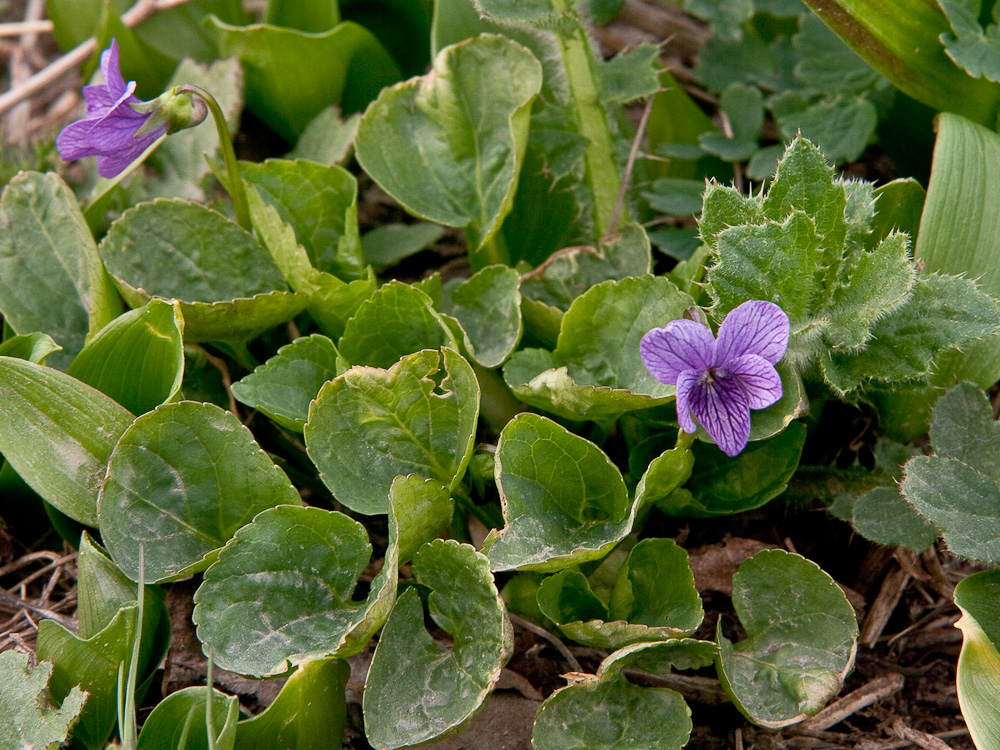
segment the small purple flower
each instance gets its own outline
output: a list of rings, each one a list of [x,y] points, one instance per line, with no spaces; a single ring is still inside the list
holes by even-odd
[[[702,426],[723,452],[730,456],[739,454],[747,444],[750,430],[750,410],[767,408],[782,397],[782,383],[774,366],[784,355],[788,344],[790,328],[788,318],[778,305],[766,301],[754,300],[743,303],[730,312],[719,328],[717,341],[707,326],[685,319],[671,321],[666,327],[651,330],[643,337],[640,347],[642,359],[650,373],[660,382],[676,386],[676,405],[679,425],[686,433],[695,433],[697,424]]]
[[[134,95],[136,82],[125,82],[120,72],[119,49],[116,40],[112,40],[111,46],[101,54],[101,70],[106,83],[86,86],[82,90],[86,105],[85,119],[73,122],[61,131],[56,141],[61,156],[66,162],[89,156],[98,156],[98,172],[102,177],[111,178],[120,173],[152,143],[166,132],[166,123],[146,133],[136,134],[151,116],[153,112],[139,113],[132,106],[145,104]]]

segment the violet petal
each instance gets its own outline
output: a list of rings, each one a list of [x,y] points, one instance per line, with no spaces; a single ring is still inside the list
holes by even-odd
[[[668,323],[664,328],[652,329],[644,335],[640,345],[640,350],[643,361],[648,370],[658,381],[672,385],[677,384],[679,375],[686,370],[704,370],[711,364],[715,342],[710,330],[701,324],[688,320],[675,320]]]
[[[728,361],[725,368],[728,377],[736,381],[742,388],[747,398],[750,409],[763,409],[775,403],[782,397],[783,391],[781,379],[773,365],[758,355],[748,354]]]
[[[678,421],[681,430],[690,434],[697,431],[697,427],[692,419],[690,411],[690,397],[691,391],[696,385],[700,372],[693,370],[685,370],[678,376],[676,394],[676,406]]]
[[[738,383],[731,378],[716,378],[710,383],[697,383],[690,389],[690,408],[693,416],[700,426],[704,428],[723,452],[732,457],[741,452],[747,443],[750,431],[750,412],[747,397]]]
[[[767,301],[753,300],[743,303],[729,313],[719,328],[714,364],[722,365],[733,359],[748,354],[758,355],[771,364],[775,364],[783,357],[788,345],[790,327],[788,317],[778,305]]]
[[[112,39],[111,46],[102,53],[100,61],[101,71],[112,98],[119,99],[126,90],[126,84],[120,70],[120,50],[116,39]]]

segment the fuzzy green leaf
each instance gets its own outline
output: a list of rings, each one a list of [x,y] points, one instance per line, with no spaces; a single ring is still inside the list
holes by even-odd
[[[854,504],[853,510],[852,523],[856,531],[866,538],[879,544],[892,546],[898,545],[919,553],[930,547],[937,539],[940,534],[940,530],[920,515],[903,497],[897,487],[884,487],[871,490],[858,497]]]

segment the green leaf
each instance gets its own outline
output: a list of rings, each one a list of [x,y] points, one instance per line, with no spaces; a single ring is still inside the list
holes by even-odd
[[[938,36],[950,30],[948,20],[938,4],[917,0],[902,0],[874,5],[867,0],[838,0],[832,3],[818,0],[804,0],[806,6],[811,9],[854,51],[904,93],[936,110],[957,113],[990,127],[995,124],[1000,96],[1000,86],[985,80],[972,78],[947,56]]]
[[[100,330],[84,347],[70,365],[66,373],[113,398],[132,413],[141,415],[176,397],[180,390],[184,369],[183,339],[184,321],[178,303],[152,299],[144,306],[123,314]]]
[[[254,186],[265,201],[276,208],[281,219],[293,227],[298,243],[304,247],[313,266],[319,270],[349,280],[360,277],[363,265],[357,223],[357,180],[340,166],[327,166],[304,160],[269,159],[260,163],[241,162],[240,173],[245,181]]]
[[[418,222],[414,224],[384,224],[374,228],[361,237],[361,243],[364,260],[380,270],[393,265],[438,241],[444,234],[443,228],[435,224],[427,222]]]
[[[816,14],[800,13],[799,18],[799,30],[792,40],[798,59],[795,69],[795,76],[805,85],[828,93],[845,92],[860,92],[870,90],[884,80],[879,74],[831,31]],[[797,3],[797,14],[802,8],[801,3]]]
[[[72,732],[74,743],[91,750],[102,750],[116,725],[117,717],[119,665],[125,664],[124,674],[128,673],[136,634],[137,604],[131,602],[121,607],[108,626],[85,641],[53,620],[46,619],[39,622],[37,645],[38,658],[52,661],[55,665],[49,683],[50,696],[57,702],[81,688],[90,694],[78,721]]]
[[[183,577],[206,568],[234,533],[260,512],[279,504],[301,505],[301,500],[285,475],[255,443],[251,434],[232,414],[210,404],[183,402],[163,406],[140,418],[122,435],[111,457],[99,501],[100,528],[104,542],[118,566],[132,581],[139,578],[140,544],[144,544],[144,576],[146,581],[156,582]]]
[[[657,44],[644,43],[618,54],[606,61],[598,60],[598,74],[602,100],[607,106],[622,105],[640,99],[644,99],[655,95],[660,87],[659,75],[660,71],[660,49]]]
[[[976,280],[981,290],[995,298],[1000,296],[1000,187],[1000,135],[955,115],[943,114],[939,117],[932,173],[914,255],[923,262],[926,272],[965,275]],[[963,354],[950,356],[947,365],[940,368],[945,376],[942,384],[951,385],[954,381],[951,375],[970,380],[985,388],[1000,378],[1000,338],[992,336],[987,340],[969,347]]]
[[[29,667],[29,654],[14,650],[0,651],[0,678],[5,686],[0,696],[0,742],[8,748],[46,748],[63,742],[78,717],[89,695],[75,686],[64,698],[59,708],[53,707],[45,697],[52,669],[52,663],[43,661],[34,667]]]
[[[44,499],[66,515],[88,526],[97,526],[97,498],[111,453],[119,437],[135,419],[132,414],[104,394],[56,370],[18,359],[1,357],[0,366],[0,452],[28,485]]]
[[[509,357],[520,341],[523,328],[521,314],[520,277],[516,270],[503,266],[488,266],[464,281],[448,282],[443,286],[439,308],[442,313],[456,318],[464,331],[464,346],[476,363],[488,368],[497,368]]]
[[[482,548],[495,571],[522,569],[550,572],[602,557],[630,531],[634,514],[620,472],[597,446],[541,416],[525,413],[511,420],[501,434],[496,453],[497,479],[506,525],[504,529],[491,531]]]
[[[61,347],[49,336],[43,333],[32,333],[23,335],[15,335],[0,343],[0,356],[21,359],[37,364],[43,364],[46,357],[53,352],[60,351]]]
[[[960,581],[955,589],[954,598],[963,615],[956,624],[963,632],[963,644],[957,667],[957,691],[962,713],[975,746],[981,750],[997,750],[1000,746],[1000,723],[995,708],[1000,697],[1000,614],[997,609],[997,603],[1000,599],[1000,575],[995,569],[976,573]]]
[[[870,337],[873,323],[885,315],[908,295],[914,285],[916,273],[909,260],[907,236],[899,233],[892,233],[871,252],[864,252],[850,271],[845,283],[834,290],[829,311],[830,323],[823,332],[824,338],[833,349],[854,349],[864,346]]]
[[[441,317],[434,311],[431,298],[419,289],[397,281],[391,281],[362,303],[348,323],[337,346],[341,354],[351,364],[382,368],[388,368],[398,362],[400,358],[423,349],[459,348],[452,333]]]
[[[126,301],[133,307],[142,306],[152,295],[180,301],[188,341],[243,340],[293,317],[304,307],[305,301],[290,293],[281,272],[255,238],[222,215],[197,204],[174,200],[159,200],[129,209],[112,226],[99,248],[102,257]]]
[[[143,184],[153,197],[178,198],[201,201],[206,199],[204,181],[210,174],[209,161],[220,156],[220,143],[217,129],[209,118],[200,125],[174,133],[162,143],[151,160],[160,169],[159,177],[147,177]],[[235,135],[243,106],[243,74],[238,59],[217,60],[210,65],[201,65],[188,58],[181,60],[167,85],[167,89],[185,84],[199,86],[213,94],[223,111],[231,135]]]
[[[237,56],[243,65],[247,84],[247,106],[290,144],[304,131],[309,122],[328,106],[340,102],[346,112],[363,109],[383,87],[393,83],[401,77],[398,67],[372,33],[354,22],[343,22],[326,32],[312,33],[261,24],[234,27],[214,17],[210,19],[222,57]]]
[[[449,226],[466,228],[472,257],[490,258],[496,250],[480,251],[491,242],[512,205],[527,142],[530,107],[541,87],[542,67],[527,49],[501,36],[485,35],[445,49],[435,58],[433,72],[384,90],[360,123],[356,145],[358,161],[380,186],[417,216]]]
[[[331,30],[340,20],[338,3],[331,0],[272,0],[268,5],[265,20],[269,25],[315,33]]]
[[[794,109],[777,117],[778,130],[785,139],[793,138],[799,133],[817,145],[831,162],[854,161],[858,159],[874,136],[879,115],[874,104],[867,97],[851,94],[840,94],[830,98],[821,100],[801,109]]]
[[[558,572],[543,579],[537,587],[536,600],[540,613],[560,626],[569,623],[583,623],[587,621],[597,621],[604,623],[611,619],[606,603],[595,595],[586,577],[579,570],[571,569]]]
[[[866,538],[879,544],[891,546],[899,545],[919,553],[930,547],[937,539],[940,534],[940,530],[920,515],[903,497],[897,487],[882,487],[868,491],[856,499],[853,509],[852,524],[857,532]]]
[[[295,147],[288,155],[289,159],[305,159],[327,165],[344,164],[353,151],[355,138],[361,115],[356,113],[343,120],[339,105],[330,105],[309,122],[296,142]]]
[[[253,185],[245,184],[253,225],[262,243],[296,294],[307,299],[307,310],[323,331],[330,336],[341,336],[349,319],[354,315],[361,303],[372,295],[377,285],[374,273],[369,269],[368,277],[347,283],[331,274],[319,271],[314,268],[306,251],[297,242],[293,228],[282,221],[276,208],[265,203]]]
[[[355,367],[323,387],[310,411],[304,432],[309,455],[320,471],[321,478],[342,504],[362,514],[387,513],[389,488],[396,476],[414,473],[436,480],[453,490],[463,476],[471,456],[479,407],[479,386],[471,366],[458,353],[446,348],[443,354],[428,349],[405,357],[387,371],[370,367]]]
[[[209,687],[188,687],[171,694],[158,703],[144,722],[137,746],[139,750],[208,750],[206,710]],[[237,697],[227,695],[211,688],[212,710],[213,746],[219,750],[232,749],[239,715],[239,703]],[[181,741],[186,731],[186,742],[182,746]]]
[[[664,403],[673,397],[675,388],[654,379],[643,364],[639,351],[640,338],[649,330],[681,317],[684,311],[695,303],[689,296],[681,292],[665,277],[643,276],[598,284],[576,299],[563,318],[556,350],[551,353],[531,349],[516,353],[504,369],[504,377],[516,396],[527,403],[573,420],[614,418],[628,411]]]
[[[878,187],[874,192],[874,196],[877,200],[877,212],[873,217],[872,228],[875,239],[883,239],[893,230],[904,232],[910,237],[911,243],[915,243],[917,239],[926,193],[920,183],[911,178],[900,178]]]
[[[917,511],[941,529],[945,540],[954,553],[976,560],[993,563],[1000,562],[1000,502],[996,480],[959,460],[937,456],[919,456],[906,463],[905,476],[901,488],[904,495]]]
[[[236,743],[240,750],[273,750],[277,748],[295,748],[299,750],[326,750],[342,741],[347,721],[347,712],[344,689],[351,672],[348,662],[335,659],[307,661],[291,675],[272,704],[259,714],[238,724],[236,730]]]
[[[301,433],[307,420],[310,404],[316,397],[323,385],[337,376],[339,354],[333,342],[325,336],[316,334],[297,339],[292,343],[280,348],[276,354],[241,380],[232,385],[232,393],[241,402],[265,414],[283,427]]]
[[[537,750],[623,750],[640,747],[656,750],[679,750],[688,742],[692,728],[690,711],[680,694],[665,688],[641,687],[628,681],[622,671],[629,666],[667,673],[673,663],[682,668],[693,668],[710,664],[715,653],[714,644],[689,640],[674,640],[659,643],[642,643],[631,645],[612,654],[602,662],[596,677],[578,681],[555,692],[540,707],[533,730],[532,745]]]
[[[699,180],[680,178],[662,178],[653,182],[651,190],[643,193],[643,197],[654,211],[665,214],[675,216],[693,215],[701,212],[703,203],[703,194],[705,190],[705,183]],[[742,160],[737,157],[731,160]]]
[[[1000,28],[996,23],[988,25],[985,29],[980,25],[977,17],[980,5],[980,0],[938,0],[938,4],[948,19],[953,34],[945,33],[941,35],[941,40],[949,57],[974,79],[983,78],[993,82],[1000,82]]]
[[[657,502],[657,508],[670,515],[710,517],[742,512],[759,507],[781,494],[797,468],[806,436],[805,426],[799,422],[793,422],[784,431],[768,440],[749,443],[746,449],[734,458],[729,458],[716,448],[697,442],[692,445],[694,456],[694,469],[684,491],[674,493]]]
[[[655,503],[665,498],[674,490],[685,483],[690,478],[695,460],[690,448],[676,447],[665,451],[651,461],[643,473],[635,491],[635,500],[640,512]]]
[[[382,633],[366,680],[363,703],[367,738],[379,750],[399,748],[429,740],[461,725],[478,709],[494,685],[513,648],[513,635],[491,574],[488,560],[469,546],[450,540],[437,540],[421,548],[411,565],[417,583],[429,590],[428,607],[433,621],[453,638],[453,648],[442,650],[424,628],[424,613],[416,590],[411,588],[401,595]]]
[[[936,454],[961,461],[987,476],[1000,478],[1000,425],[994,420],[992,407],[981,389],[969,383],[960,383],[939,399],[934,408],[930,426],[930,438]]]
[[[753,723],[770,728],[789,726],[817,712],[840,690],[844,680],[853,668],[857,647],[858,627],[854,611],[836,583],[814,563],[799,556],[779,550],[765,550],[744,562],[733,579],[733,606],[748,638],[735,645],[723,636],[721,619],[716,632],[720,651],[716,666],[720,680],[739,710]]]
[[[89,330],[96,331],[121,312],[116,293],[101,264],[95,244],[72,191],[58,175],[27,172],[16,176],[7,184],[0,199],[0,313],[16,333],[42,332],[51,335],[64,350],[51,353],[51,364],[63,370],[83,345]]]
[[[850,391],[867,379],[886,381],[911,379],[930,375],[932,359],[940,350],[961,346],[981,337],[996,334],[1000,325],[1000,313],[995,302],[977,289],[971,280],[948,276],[919,277],[907,302],[894,308],[871,327],[872,339],[865,348],[854,353],[837,351],[827,355],[821,363],[828,383],[842,392]]]

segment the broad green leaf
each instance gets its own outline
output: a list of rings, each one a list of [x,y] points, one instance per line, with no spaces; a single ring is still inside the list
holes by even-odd
[[[409,476],[396,479],[390,491],[389,539],[381,571],[372,582],[367,600],[353,601],[353,593],[372,553],[364,527],[342,514],[315,508],[278,507],[261,514],[237,533],[205,575],[204,582],[195,595],[194,619],[204,648],[212,648],[219,665],[248,675],[279,675],[292,666],[331,654],[345,658],[361,650],[386,620],[395,600],[398,564],[406,561],[421,544],[439,535],[450,522],[454,505],[446,489],[433,481]]]
[[[594,444],[568,431],[549,419],[525,412],[511,420],[501,434],[496,453],[496,474],[506,525],[504,529],[491,531],[482,548],[495,571],[522,569],[552,572],[586,561],[601,558],[630,531],[634,515],[621,474],[607,456]]]
[[[997,750],[1000,746],[1000,722],[996,710],[1000,695],[1000,613],[996,607],[1000,597],[1000,575],[995,569],[976,573],[960,581],[955,590],[955,601],[963,615],[956,625],[963,632],[963,644],[957,667],[957,691],[962,713],[976,747],[980,750]]]
[[[926,196],[926,192],[919,182],[911,178],[900,178],[878,187],[874,192],[874,196],[877,200],[877,211],[872,220],[872,230],[876,239],[883,239],[893,231],[905,232],[909,237],[912,244],[916,244],[919,233],[920,222]]]
[[[981,389],[969,383],[960,383],[939,399],[935,405],[930,425],[930,436],[936,455],[956,459],[991,477],[1000,477],[1000,425],[994,420],[992,407]]]
[[[948,276],[919,277],[907,302],[894,308],[886,315],[875,322],[871,329],[872,339],[866,347],[854,353],[837,351],[825,356],[821,363],[828,383],[842,392],[850,391],[867,379],[886,381],[913,379],[930,374],[932,360],[939,351],[963,345],[985,336],[995,335],[1000,329],[1000,313],[995,302],[977,288],[972,280]]]
[[[938,35],[951,31],[948,20],[938,4],[917,0],[898,0],[874,4],[866,0],[838,0],[834,3],[817,0],[804,0],[806,6],[813,10],[842,40],[875,69],[884,75],[905,94],[937,110],[957,113],[991,127],[995,124],[1000,96],[1000,86],[985,80],[972,78],[946,55]]]
[[[374,228],[361,237],[361,244],[364,261],[373,265],[380,270],[393,265],[438,241],[443,236],[444,228],[429,222],[418,222],[413,224],[384,224]]]
[[[464,346],[476,363],[488,368],[497,368],[509,357],[520,341],[522,331],[520,281],[516,270],[503,266],[488,266],[464,281],[443,284],[439,309],[442,313],[456,318],[464,331]]]
[[[906,463],[905,476],[901,487],[904,495],[917,511],[942,530],[945,541],[954,553],[976,560],[992,563],[1000,562],[1000,497],[996,480],[959,460],[937,456],[919,456]]]
[[[690,449],[685,447],[676,447],[665,451],[651,461],[643,473],[635,490],[635,501],[640,513],[651,505],[665,498],[690,478],[695,461],[694,456]]]
[[[842,92],[861,92],[870,90],[884,80],[881,76],[828,28],[818,16],[810,13],[801,13],[802,5],[796,1],[796,13],[800,13],[798,22],[799,32],[793,36],[792,42],[797,54],[796,77],[806,85],[829,93]]]
[[[180,300],[188,341],[223,340],[244,340],[293,317],[305,307],[305,300],[290,293],[281,272],[255,238],[222,215],[196,204],[179,201],[158,200],[129,209],[112,226],[99,248],[102,257],[123,296],[132,307],[141,306],[153,296]]]
[[[993,82],[1000,82],[1000,30],[997,23],[989,24],[985,29],[981,26],[977,17],[980,6],[979,0],[938,0],[938,4],[948,19],[952,32],[941,34],[941,40],[949,57],[974,79],[984,78]]]
[[[272,704],[259,714],[238,724],[236,730],[236,745],[241,750],[274,750],[278,748],[294,748],[298,750],[326,750],[342,742],[347,720],[347,713],[344,690],[351,671],[347,662],[335,659],[324,659],[305,662],[291,675]]]
[[[830,323],[823,332],[825,339],[832,348],[856,349],[865,345],[871,335],[870,329],[874,322],[885,315],[905,298],[912,288],[915,280],[915,270],[909,261],[907,235],[893,232],[871,252],[864,252],[851,270],[845,284],[834,289],[829,312]]]
[[[733,579],[733,605],[747,638],[735,645],[723,636],[721,619],[717,629],[717,640],[720,650],[716,665],[720,680],[739,710],[753,723],[770,728],[778,728],[794,724],[817,712],[838,692],[853,667],[857,648],[858,627],[854,611],[837,584],[814,563],[799,556],[779,550],[765,550],[744,562]]]
[[[413,214],[448,226],[466,228],[472,259],[497,255],[492,240],[512,205],[527,142],[530,107],[541,87],[542,67],[527,49],[501,36],[484,35],[441,51],[430,74],[386,89],[368,109],[358,129],[356,155],[364,170]]]
[[[13,750],[20,748],[47,748],[63,742],[79,715],[88,697],[87,693],[75,686],[66,694],[58,709],[51,705],[47,697],[49,680],[53,667],[49,661],[42,661],[34,667],[29,666],[30,654],[11,649],[0,653],[0,680],[5,687],[0,693],[0,744]]]
[[[806,435],[805,426],[796,421],[782,432],[769,440],[749,443],[746,449],[734,458],[729,458],[716,448],[697,442],[691,447],[694,454],[694,469],[685,489],[674,492],[657,502],[657,507],[668,515],[709,517],[742,512],[759,507],[783,492],[798,465]]]
[[[280,675],[294,665],[335,652],[352,626],[360,604],[352,599],[359,577],[371,558],[371,549],[364,526],[342,514],[321,509],[283,506],[270,509],[239,530],[205,574],[204,581],[196,593],[193,619],[198,628],[198,637],[206,650],[210,648],[219,667],[254,676]]]
[[[243,180],[254,186],[265,201],[276,208],[281,219],[295,229],[297,243],[304,247],[313,266],[321,272],[328,272],[346,280],[357,278],[361,275],[363,265],[357,223],[357,180],[340,166],[328,166],[304,160],[269,159],[260,163],[243,162],[239,168]]]
[[[398,67],[379,42],[368,30],[353,22],[343,22],[328,31],[312,33],[262,24],[233,26],[211,17],[211,22],[222,57],[237,56],[243,65],[247,86],[247,107],[290,143],[294,142],[313,118],[331,104],[341,103],[345,111],[362,110],[383,87],[395,82],[401,77]]]
[[[337,346],[341,354],[350,364],[384,368],[388,368],[398,362],[400,358],[423,349],[435,349],[447,347],[457,350],[458,346],[452,333],[442,318],[434,311],[431,298],[419,289],[397,281],[391,281],[365,300],[348,322]]]
[[[250,432],[230,413],[210,404],[183,402],[163,406],[139,418],[123,435],[113,451],[99,501],[100,526],[103,540],[117,565],[132,581],[139,578],[140,543],[144,545],[144,580],[155,582],[178,578],[206,568],[213,561],[215,552],[258,513],[279,504],[301,505],[301,500],[285,475],[255,443]]]
[[[879,544],[891,546],[898,545],[919,553],[930,547],[938,538],[940,531],[931,523],[924,518],[905,500],[897,487],[882,487],[868,491],[856,499],[853,508],[852,524],[857,532],[866,538]]]
[[[458,353],[446,348],[443,353],[427,350],[406,356],[388,370],[357,366],[324,386],[313,404],[304,431],[309,455],[320,471],[321,478],[342,504],[362,514],[387,513],[389,488],[396,476],[414,473],[437,481],[452,490],[461,479],[471,456],[479,408],[479,386],[471,366]]]
[[[276,208],[265,203],[253,185],[245,184],[253,225],[260,239],[292,289],[300,296],[307,299],[307,310],[326,335],[337,337],[342,336],[347,321],[354,315],[361,303],[373,294],[377,285],[374,273],[369,270],[368,276],[348,283],[331,274],[319,271],[314,268],[305,249],[298,244],[292,227],[282,221]]]
[[[184,321],[178,303],[153,298],[144,306],[123,314],[100,330],[84,347],[67,369],[68,374],[110,396],[132,413],[141,415],[176,397],[180,390],[184,369],[183,339]]]
[[[124,663],[124,674],[128,673],[136,634],[137,604],[129,603],[121,608],[106,628],[84,641],[60,624],[48,619],[39,622],[37,648],[39,659],[50,660],[55,664],[49,684],[50,695],[57,702],[62,700],[79,686],[89,694],[78,722],[72,731],[74,743],[91,750],[103,750],[116,724],[117,716],[119,666]]]
[[[499,678],[501,669],[514,647],[512,631],[491,574],[488,560],[469,546],[450,540],[436,540],[419,549],[411,566],[417,583],[429,590],[428,607],[433,621],[453,638],[453,648],[442,650],[424,628],[424,613],[417,591],[411,588],[400,596],[379,640],[366,681],[363,702],[366,733],[371,744],[380,750],[407,746],[429,740],[463,724],[478,709]]]
[[[626,412],[665,403],[673,398],[675,388],[654,380],[642,362],[639,351],[640,338],[649,330],[678,318],[695,303],[688,295],[681,292],[665,277],[643,276],[598,284],[576,299],[562,320],[558,342],[554,352],[530,349],[515,353],[504,369],[504,378],[517,397],[534,406],[573,420],[616,418]]]
[[[151,161],[159,168],[159,177],[145,179],[143,186],[154,197],[177,197],[204,202],[206,197],[203,182],[212,173],[207,160],[220,158],[220,142],[216,127],[210,117],[199,126],[174,133],[157,149]],[[184,58],[177,67],[167,85],[167,89],[185,84],[196,85],[212,93],[222,109],[231,135],[235,135],[243,106],[243,74],[238,60],[232,58],[225,60],[218,60],[209,65],[202,65]]]
[[[929,272],[963,275],[976,280],[981,290],[995,298],[1000,296],[1000,186],[1000,135],[955,115],[944,114],[939,117],[932,172],[914,254]],[[992,336],[963,349],[961,355],[950,355],[941,369],[946,377],[943,384],[950,385],[955,381],[951,376],[957,369],[957,378],[972,380],[985,389],[1000,376],[1000,338]],[[990,119],[989,126],[994,127],[996,119]]]
[[[206,750],[210,747],[207,735],[206,705],[209,691],[208,687],[188,687],[171,694],[159,702],[143,723],[137,746],[139,750]],[[212,706],[213,747],[217,750],[233,750],[239,715],[239,702],[235,696],[230,696],[211,688]],[[186,742],[182,745],[181,740],[186,734]]]
[[[356,113],[343,120],[339,105],[331,105],[318,114],[305,128],[297,140],[294,148],[287,158],[292,159],[305,159],[328,165],[343,164],[353,152],[354,142],[361,115]]]
[[[266,23],[275,26],[309,32],[322,32],[330,30],[341,20],[339,10],[338,3],[333,0],[272,0],[268,4],[267,11],[264,18]]]
[[[7,184],[0,199],[0,313],[16,333],[42,332],[51,335],[64,350],[51,353],[51,364],[63,370],[83,345],[89,331],[96,331],[121,312],[120,302],[98,256],[96,246],[71,190],[58,175],[27,172],[16,176]]]
[[[310,404],[326,382],[336,377],[338,373],[338,351],[332,341],[323,335],[315,334],[297,340],[279,349],[276,355],[241,380],[232,385],[232,393],[241,402],[262,412],[279,424],[288,429],[301,433],[307,420]]]
[[[37,364],[43,364],[46,357],[50,354],[62,349],[49,335],[42,333],[32,333],[21,335],[15,335],[0,343],[0,356],[21,359]]]
[[[19,359],[0,356],[0,452],[28,485],[44,499],[65,514],[85,525],[97,527],[97,498],[111,453],[119,437],[133,422],[134,416],[109,397],[59,371]]]
[[[705,183],[699,180],[682,178],[660,178],[653,182],[649,191],[643,192],[643,197],[654,211],[673,216],[681,216],[697,214],[701,212],[703,195],[705,191]],[[734,161],[742,160],[736,157]]]
[[[844,93],[801,107],[790,107],[777,117],[778,129],[783,139],[791,139],[800,134],[817,145],[828,160],[835,163],[857,160],[875,135],[878,118],[878,109],[866,96]]]
[[[622,750],[639,747],[655,750],[679,750],[687,743],[692,729],[690,710],[680,695],[670,689],[641,687],[628,681],[622,671],[629,666],[659,672],[668,672],[673,665],[686,669],[710,665],[715,653],[714,644],[684,639],[655,643],[638,643],[614,652],[602,662],[597,675],[558,690],[544,702],[538,712],[533,730],[532,743],[535,750]]]
[[[587,578],[577,568],[560,571],[541,580],[537,587],[536,596],[536,603],[541,614],[561,626],[568,623],[582,623],[588,621],[608,622],[611,618],[607,605],[593,591]],[[506,597],[506,586],[503,593]]]

